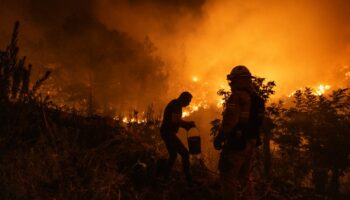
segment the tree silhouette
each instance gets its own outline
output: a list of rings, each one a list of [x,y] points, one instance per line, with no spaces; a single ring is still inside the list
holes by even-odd
[[[23,59],[18,59],[18,55],[19,49],[17,45],[19,28],[19,22],[16,22],[14,28],[12,35],[11,41],[5,51],[0,51],[0,102],[21,101],[25,101],[29,98],[35,98],[37,90],[39,89],[43,82],[49,78],[51,72],[47,71],[43,76],[36,81],[32,88],[30,88],[30,80],[32,65],[25,66],[26,57],[21,58]]]

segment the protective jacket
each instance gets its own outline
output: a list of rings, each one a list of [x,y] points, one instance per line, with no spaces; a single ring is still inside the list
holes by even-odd
[[[225,150],[243,150],[245,147],[247,141],[251,139],[256,139],[260,145],[261,144],[259,135],[263,120],[265,108],[264,104],[264,100],[254,92],[241,91],[231,95],[227,103],[226,109],[224,110],[223,129],[227,128],[226,129],[225,138],[224,137],[225,142],[223,148]]]

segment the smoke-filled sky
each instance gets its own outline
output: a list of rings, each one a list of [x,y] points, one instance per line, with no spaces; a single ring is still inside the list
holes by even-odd
[[[32,0],[0,0],[0,9],[2,16],[0,20],[0,44],[2,49],[7,45],[15,19],[21,22],[20,38],[21,55],[27,55],[29,61],[39,68],[48,67],[54,71],[53,78],[60,87],[84,95],[87,85],[91,84],[95,98],[101,105],[118,107],[143,106],[150,103],[163,103],[171,98],[176,97],[181,90],[192,90],[195,96],[207,95],[211,99],[216,99],[216,92],[222,84],[226,85],[225,78],[233,66],[240,64],[248,66],[253,74],[276,81],[278,95],[288,94],[295,89],[304,86],[315,86],[321,83],[333,85],[341,83],[345,78],[343,67],[350,65],[350,0],[296,0],[286,1],[270,0],[266,1],[210,0],[80,0],[52,0],[48,1]],[[198,77],[198,82],[192,83],[193,76]]]

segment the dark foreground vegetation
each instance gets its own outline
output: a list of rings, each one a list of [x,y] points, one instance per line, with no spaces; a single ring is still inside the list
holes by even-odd
[[[146,121],[140,124],[131,122],[126,124],[119,120],[97,116],[84,116],[74,111],[60,108],[51,103],[49,99],[37,92],[42,83],[50,76],[50,72],[45,73],[42,77],[30,84],[31,65],[25,65],[25,59],[18,59],[17,37],[18,23],[14,31],[12,41],[5,51],[0,52],[0,199],[220,199],[220,186],[216,172],[205,167],[205,160],[198,158],[192,158],[192,169],[197,185],[188,188],[181,174],[180,164],[175,167],[172,180],[164,182],[160,176],[164,162],[161,158],[165,158],[164,147],[159,137],[159,121],[150,108]],[[258,150],[257,159],[253,174],[257,196],[261,199],[349,199],[350,183],[346,177],[349,173],[350,137],[350,95],[347,89],[336,90],[330,96],[314,95],[311,89],[296,92],[291,102],[271,104],[267,109],[261,145]],[[255,83],[266,101],[273,92],[274,83],[265,83],[263,79],[256,79]],[[214,135],[219,121],[215,120],[212,129]],[[220,91],[219,95],[227,96],[228,92]]]

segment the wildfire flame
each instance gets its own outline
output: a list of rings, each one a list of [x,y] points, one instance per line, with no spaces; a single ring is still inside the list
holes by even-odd
[[[133,123],[142,124],[147,122],[147,120],[142,118],[140,119],[134,117],[130,118],[126,117],[123,117],[122,120],[122,122],[126,124]],[[119,120],[119,118],[117,117],[113,118],[116,120]]]
[[[225,99],[219,99],[217,105],[218,108],[222,108],[225,101],[223,100]]]
[[[317,96],[323,95],[326,91],[330,89],[332,87],[330,85],[326,85],[320,84],[322,85],[319,85],[315,92],[315,94],[319,95]]]
[[[345,73],[346,79],[350,79],[350,71],[349,71]]]
[[[184,108],[183,112],[182,113],[182,118],[186,118],[190,116],[195,112],[199,111],[201,109],[208,109],[209,105],[206,99],[204,98],[202,99],[196,101],[198,102],[195,102],[191,103],[188,107]],[[121,121],[126,124],[131,123],[135,123],[140,124],[145,123],[148,121],[147,120],[141,117],[136,118],[134,117],[123,117]],[[326,84],[321,84],[316,87],[315,88],[313,94],[318,96],[322,95],[328,91],[331,87],[330,85]],[[225,101],[221,98],[220,97],[217,101],[217,105],[216,103],[217,108],[222,108]],[[289,95],[287,97],[291,97],[295,94],[296,90]],[[120,120],[119,116],[114,118],[116,120]],[[299,88],[299,90],[303,90],[303,88]],[[192,81],[197,80],[198,82],[198,79],[195,79]]]
[[[319,84],[321,85],[317,86],[313,93],[315,95],[320,96],[326,93],[331,87],[330,85],[326,84]],[[296,92],[297,91],[294,91],[288,95],[288,97],[292,97]],[[304,90],[302,89],[304,88],[299,88],[300,91]]]
[[[188,111],[184,111],[182,114],[183,119],[184,118],[190,116],[190,112]]]
[[[186,108],[185,109],[182,114],[183,119],[184,118],[189,116],[194,112],[198,111],[200,109],[207,109],[209,107],[206,101],[203,100],[197,103],[192,103]]]

